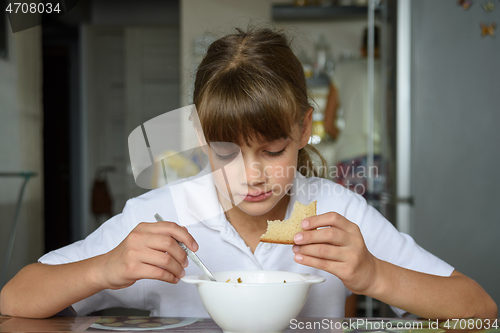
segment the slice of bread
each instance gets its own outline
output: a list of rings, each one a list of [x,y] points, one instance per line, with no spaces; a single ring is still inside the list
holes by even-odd
[[[267,232],[261,236],[260,241],[270,243],[287,244],[294,245],[294,235],[298,232],[303,231],[300,225],[302,220],[308,217],[317,215],[316,208],[317,200],[305,205],[297,201],[294,204],[293,210],[290,218],[286,220],[282,221],[281,220],[267,221],[268,223]]]

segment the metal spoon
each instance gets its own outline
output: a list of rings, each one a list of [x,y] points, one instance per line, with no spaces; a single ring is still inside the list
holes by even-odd
[[[188,248],[185,244],[176,240],[179,244],[182,249],[186,252],[188,257],[200,268],[211,281],[213,281],[218,282],[198,257],[195,253]],[[157,212],[154,216],[157,221],[159,222],[164,220]]]

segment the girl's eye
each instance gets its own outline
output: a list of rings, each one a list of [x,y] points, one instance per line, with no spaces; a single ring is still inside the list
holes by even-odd
[[[274,157],[282,155],[286,148],[286,147],[284,148],[280,151],[276,152],[272,152],[266,151],[266,153],[270,156]]]
[[[216,158],[222,161],[226,161],[234,159],[237,155],[237,153],[235,153],[228,155],[220,155],[215,153]]]

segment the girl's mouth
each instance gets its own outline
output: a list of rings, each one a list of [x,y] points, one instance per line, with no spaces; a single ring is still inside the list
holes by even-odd
[[[270,197],[272,193],[272,191],[267,191],[269,192],[263,192],[257,195],[245,195],[247,196],[240,195],[240,196],[244,201],[255,202],[262,201]]]

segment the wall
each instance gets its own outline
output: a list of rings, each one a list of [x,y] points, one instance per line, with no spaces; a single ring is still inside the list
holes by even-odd
[[[9,26],[9,59],[0,59],[0,172],[9,172],[25,170],[35,171],[38,175],[28,183],[23,200],[16,238],[7,278],[12,278],[22,267],[37,260],[43,253],[43,195],[42,112],[42,97],[41,28],[37,27],[12,34]],[[21,178],[0,178],[0,264],[3,269],[9,235],[11,231],[17,199],[22,183]]]
[[[498,129],[500,122],[498,85],[500,44],[498,38],[481,38],[480,22],[500,21],[500,10],[487,14],[477,2],[466,12],[453,1],[420,0],[412,2],[413,39],[412,46],[413,63],[412,102],[412,143],[412,182],[415,201],[414,212],[414,234],[418,243],[451,264],[459,271],[478,281],[500,305],[500,288],[498,284],[500,249],[498,245],[500,206],[500,179],[497,172],[500,157],[497,153],[500,136]]]

